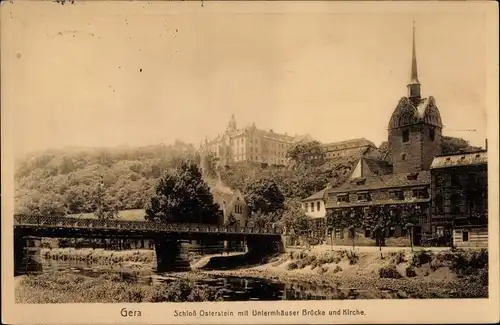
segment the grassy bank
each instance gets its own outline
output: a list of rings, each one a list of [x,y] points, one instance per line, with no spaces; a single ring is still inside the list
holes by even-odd
[[[46,273],[39,275],[29,275],[19,280],[16,285],[15,298],[17,303],[112,303],[129,302],[133,303],[140,302],[180,302],[203,301],[216,301],[221,299],[218,291],[208,286],[200,286],[187,279],[177,279],[170,283],[163,283],[150,286],[146,286],[133,282],[124,281],[119,274],[107,274],[96,277],[91,277],[69,273]]]
[[[148,264],[156,262],[155,251],[146,249],[138,250],[114,251],[110,250],[86,248],[79,249],[71,248],[63,248],[47,249],[45,248],[41,250],[42,256],[47,259],[58,260],[66,260],[87,261],[85,262],[104,264],[129,262],[136,263],[143,263]]]
[[[398,293],[398,297],[429,298],[472,298],[488,296],[488,252],[484,250],[476,251],[451,250],[443,251],[403,251],[387,252],[380,255],[379,251],[365,252],[349,250],[327,251],[304,250],[291,252],[277,257],[265,264],[256,267],[243,269],[239,268],[225,271],[213,270],[205,271],[210,274],[259,277],[286,282],[294,281],[319,285],[340,286],[359,290],[378,291],[392,291]]]

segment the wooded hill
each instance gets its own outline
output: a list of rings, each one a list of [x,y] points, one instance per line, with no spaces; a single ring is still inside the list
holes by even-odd
[[[104,206],[116,210],[143,209],[151,194],[158,179],[164,172],[174,169],[186,158],[202,163],[193,145],[177,141],[173,144],[142,147],[88,148],[69,148],[49,151],[24,157],[16,163],[15,184],[15,212],[25,214],[57,215],[95,212],[101,199]],[[220,167],[214,172],[230,187],[239,189],[246,195],[250,195],[254,184],[263,181],[277,186],[286,199],[286,206],[296,206],[300,200],[322,189],[328,184],[336,187],[348,178],[359,157],[350,157],[333,160],[319,159],[316,164],[301,160],[308,152],[297,154],[297,150],[313,152],[316,156],[321,155],[316,142],[297,148],[292,148],[295,152],[290,152],[289,156],[294,162],[293,167],[263,167],[259,165],[239,164],[229,167]],[[460,149],[473,150],[465,140],[445,137],[443,147],[444,153],[455,152]],[[100,192],[99,184],[102,180],[104,191]]]

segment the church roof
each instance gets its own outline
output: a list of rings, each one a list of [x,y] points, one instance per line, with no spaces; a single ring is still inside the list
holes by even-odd
[[[411,100],[407,97],[401,98],[391,117],[388,128],[392,129],[419,123],[423,123],[442,128],[442,122],[440,113],[435,103],[435,99],[431,96],[427,98],[419,98],[417,102]]]
[[[328,191],[328,193],[336,193],[360,191],[387,188],[394,188],[411,186],[426,185],[430,184],[430,171],[421,171],[417,173],[404,173],[383,175],[377,176],[363,177],[352,179],[344,183],[339,186]]]

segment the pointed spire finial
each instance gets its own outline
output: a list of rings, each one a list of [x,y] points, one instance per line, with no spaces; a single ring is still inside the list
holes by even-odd
[[[416,52],[415,29],[416,31],[415,24],[415,20],[413,20],[413,24],[412,47],[412,56],[410,81],[408,85],[407,84],[408,90],[408,97],[417,104],[420,99],[420,83],[418,77],[417,60],[416,56]]]
[[[419,83],[418,76],[417,61],[416,56],[415,27],[415,20],[413,20],[413,30],[412,49],[412,57],[411,76],[411,83]]]

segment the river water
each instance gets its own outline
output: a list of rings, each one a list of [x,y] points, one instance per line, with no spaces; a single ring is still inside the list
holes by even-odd
[[[205,278],[195,281],[199,285],[208,285],[220,290],[225,301],[279,300],[318,300],[351,299],[355,298],[360,294],[351,289],[347,290],[342,290],[326,285],[322,285],[318,286],[307,283],[296,282],[284,283],[277,281],[257,278],[228,276],[215,276],[207,274]],[[178,279],[170,273],[159,273],[155,271],[154,266],[114,265],[103,265],[71,260],[58,260],[42,259],[42,272],[68,272],[81,274],[87,276],[96,277],[106,273],[116,273],[120,274],[124,281],[133,281],[145,285],[153,285],[162,282],[170,282]]]

